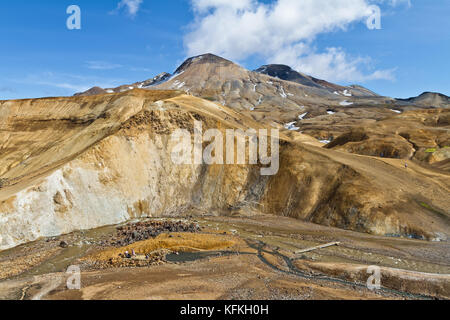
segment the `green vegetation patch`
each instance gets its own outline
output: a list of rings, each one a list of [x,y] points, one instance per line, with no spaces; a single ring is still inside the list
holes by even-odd
[[[428,150],[427,148],[425,152],[428,153],[433,153],[437,151],[437,149],[435,148],[428,148]]]
[[[206,97],[202,97],[203,99],[214,102],[217,100],[213,97],[208,97],[210,96]]]
[[[420,202],[420,205],[425,208],[429,210],[433,210],[431,206],[426,203],[422,202]]]
[[[422,201],[417,201],[418,204],[429,211],[443,218],[448,221],[450,221],[450,217],[446,214],[437,210],[430,205]]]

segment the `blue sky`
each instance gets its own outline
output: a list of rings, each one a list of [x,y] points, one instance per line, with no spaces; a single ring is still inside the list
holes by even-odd
[[[267,1],[245,0],[170,0],[166,1],[144,0],[126,0],[119,6],[120,0],[93,1],[89,0],[54,1],[46,0],[0,1],[0,99],[69,95],[93,86],[111,87],[148,79],[163,71],[172,72],[189,55],[212,52],[233,60],[250,69],[254,69],[265,63],[282,63],[289,64],[300,71],[343,84],[359,83],[381,94],[396,97],[411,97],[426,91],[435,91],[450,95],[450,0],[329,0],[330,6],[323,0],[289,0]],[[382,30],[368,30],[363,10],[372,3],[381,7]],[[67,6],[77,4],[81,9],[81,30],[67,30]]]

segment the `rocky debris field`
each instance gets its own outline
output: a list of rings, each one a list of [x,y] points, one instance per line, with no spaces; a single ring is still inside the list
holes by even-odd
[[[107,261],[97,260],[93,261],[91,260],[87,260],[83,261],[83,269],[93,270],[115,268],[145,267],[154,265],[158,265],[162,264],[166,262],[166,256],[172,252],[169,250],[164,249],[160,249],[152,252],[146,255],[136,255],[129,258],[124,255],[126,254],[119,254],[116,258],[111,258]]]
[[[130,245],[137,242],[155,238],[163,233],[178,233],[182,232],[193,233],[200,232],[201,230],[200,226],[195,222],[179,221],[166,220],[162,221],[156,221],[140,222],[117,227],[116,235],[107,241],[103,241],[102,245],[105,246],[121,247]]]
[[[124,247],[138,242],[156,238],[162,234],[167,233],[169,238],[174,237],[170,234],[180,232],[196,234],[201,231],[199,224],[195,222],[177,219],[160,219],[127,224],[115,227],[107,227],[86,231],[79,231],[65,235],[40,239],[34,242],[9,250],[0,252],[0,280],[11,278],[36,269],[41,265],[55,265],[48,268],[48,272],[61,271],[67,267],[66,259],[70,256],[74,262],[88,253],[114,248]],[[118,256],[111,261],[99,261],[95,263],[82,262],[82,265],[89,269],[102,269],[112,267],[141,267],[158,264],[165,262],[165,257],[169,252],[155,250],[146,252],[149,256],[135,256],[129,259]]]

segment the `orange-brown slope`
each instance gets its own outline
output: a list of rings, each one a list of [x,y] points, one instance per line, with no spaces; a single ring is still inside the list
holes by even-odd
[[[446,205],[449,201],[448,177],[418,166],[406,171],[397,163],[380,162],[376,159],[319,148],[282,137],[279,172],[273,176],[260,176],[260,165],[176,165],[171,160],[171,133],[179,127],[193,132],[193,120],[203,121],[204,129],[217,128],[223,132],[227,129],[260,128],[260,124],[230,109],[206,100],[173,92],[135,90],[124,93],[90,97],[61,98],[2,102],[1,115],[5,121],[2,138],[5,145],[11,152],[1,154],[3,185],[0,192],[0,248],[6,248],[44,236],[50,236],[119,222],[136,217],[149,216],[177,215],[187,208],[196,206],[203,212],[227,214],[251,207],[257,212],[288,216],[317,223],[382,235],[405,236],[423,239],[446,240],[449,234],[448,209]]]

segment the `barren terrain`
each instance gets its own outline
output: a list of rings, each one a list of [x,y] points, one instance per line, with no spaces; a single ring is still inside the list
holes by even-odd
[[[443,109],[378,96],[361,87],[334,88],[332,84],[302,75],[294,75],[302,81],[313,81],[308,85],[250,71],[219,57],[205,55],[189,59],[172,76],[162,75],[145,84],[108,90],[98,89],[72,97],[0,101],[0,272],[0,299],[178,299],[182,298],[267,299],[398,299],[449,298],[450,248],[449,112],[442,97]],[[178,142],[171,135],[180,128],[196,134],[195,122],[201,122],[203,131],[216,128],[224,137],[228,129],[241,130],[280,129],[279,170],[272,176],[261,175],[262,164],[249,164],[249,146],[245,148],[247,164],[175,164],[171,153]],[[73,291],[64,289],[65,269],[72,264],[82,265],[83,288]],[[383,290],[371,291],[366,288],[367,268],[371,265],[381,266]],[[337,241],[341,245],[297,255],[295,251]],[[435,101],[435,95],[426,95],[420,101]]]
[[[0,255],[0,265],[8,258],[13,262],[18,260],[17,256],[24,255],[30,256],[38,247],[41,252],[52,251],[51,247],[63,240],[68,242],[69,247],[51,255],[45,262],[41,263],[10,280],[0,281],[0,296],[7,299],[297,299],[412,299],[449,298],[450,280],[449,248],[447,243],[429,243],[415,240],[389,239],[320,226],[291,219],[257,215],[244,218],[203,216],[195,219],[203,229],[198,233],[186,234],[169,232],[157,237],[158,246],[176,253],[144,266],[115,266],[106,267],[101,264],[93,265],[87,261],[108,261],[109,257],[123,261],[131,260],[117,257],[126,250],[135,250],[137,254],[145,250],[154,251],[156,242],[149,248],[149,241],[141,241],[125,247],[114,249],[101,245],[103,239],[111,238],[112,228],[104,228],[82,235],[76,233],[49,241],[41,240],[33,248],[32,244],[5,252]],[[63,272],[70,264],[81,264],[83,272],[81,276],[82,290],[68,290],[65,283],[69,275]],[[366,283],[369,276],[367,269],[369,265],[381,266],[381,290],[367,290]],[[296,256],[294,252],[300,249],[322,244],[329,241],[341,241],[340,245]],[[71,252],[77,245],[82,253],[67,259],[64,251]],[[90,245],[76,244],[81,238]]]

